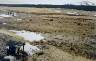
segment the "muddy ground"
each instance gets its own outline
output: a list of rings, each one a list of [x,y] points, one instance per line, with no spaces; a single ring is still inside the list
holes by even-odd
[[[1,11],[2,13],[6,13],[7,11],[12,10],[17,13],[17,15],[16,17],[6,18],[0,18],[0,28],[6,30],[11,29],[11,30],[15,29],[16,30],[25,30],[29,31],[42,33],[45,37],[46,43],[43,43],[43,45],[47,45],[48,47],[48,48],[43,50],[44,54],[40,55],[34,55],[31,59],[30,57],[29,61],[33,60],[40,61],[95,61],[96,51],[96,47],[95,49],[96,43],[96,32],[95,34],[96,28],[96,23],[95,12],[86,11],[76,10],[62,9],[58,9],[38,8],[19,8],[9,7],[11,8],[3,7],[5,8],[0,7],[2,8]],[[70,12],[72,11],[73,13],[74,11],[80,14],[81,15],[70,15],[65,13]],[[7,24],[2,24],[5,23]]]

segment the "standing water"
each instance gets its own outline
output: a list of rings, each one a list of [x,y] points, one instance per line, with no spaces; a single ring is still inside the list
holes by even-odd
[[[26,31],[24,30],[20,31],[12,30],[8,30],[16,33],[16,35],[17,35],[24,38],[24,40],[27,40],[31,42],[34,41],[39,41],[44,39],[44,37],[40,34],[35,33],[35,32]]]

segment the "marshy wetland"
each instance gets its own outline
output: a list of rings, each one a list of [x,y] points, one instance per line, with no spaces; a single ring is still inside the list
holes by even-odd
[[[19,57],[17,57],[14,55],[13,55],[17,61],[24,61],[22,60],[29,61],[96,61],[96,32],[95,34],[96,28],[96,12],[94,11],[87,11],[68,9],[63,9],[57,8],[59,9],[51,8],[40,8],[16,7],[0,7],[0,58],[1,56],[0,60],[2,61],[3,58],[7,56],[11,56],[9,55],[11,54],[7,55],[7,51],[8,43],[10,44],[11,42],[16,44],[16,47],[19,43],[21,44],[20,49],[20,51],[23,50],[26,54],[26,59],[23,59],[22,57],[24,56],[19,56],[21,57],[20,59],[16,59]],[[9,15],[8,12],[10,12],[11,11],[15,14],[13,15]],[[23,48],[23,44],[21,43],[25,43],[24,46],[25,46],[24,51]],[[22,52],[19,53],[22,54],[20,53],[24,54]]]

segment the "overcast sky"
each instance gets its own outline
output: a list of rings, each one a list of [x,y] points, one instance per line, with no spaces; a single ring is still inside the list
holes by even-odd
[[[85,0],[0,0],[0,5],[1,3],[4,4],[60,4],[58,5],[67,4],[71,4],[69,3],[73,4],[76,4],[77,2],[77,4],[82,1],[87,1]],[[96,0],[86,0],[89,1],[96,3]]]

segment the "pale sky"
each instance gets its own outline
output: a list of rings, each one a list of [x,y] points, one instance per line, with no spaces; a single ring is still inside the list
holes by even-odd
[[[1,3],[4,4],[60,4],[58,5],[67,4],[71,4],[69,3],[73,4],[77,4],[82,1],[89,1],[95,3],[96,3],[96,0],[0,0],[0,5]]]

